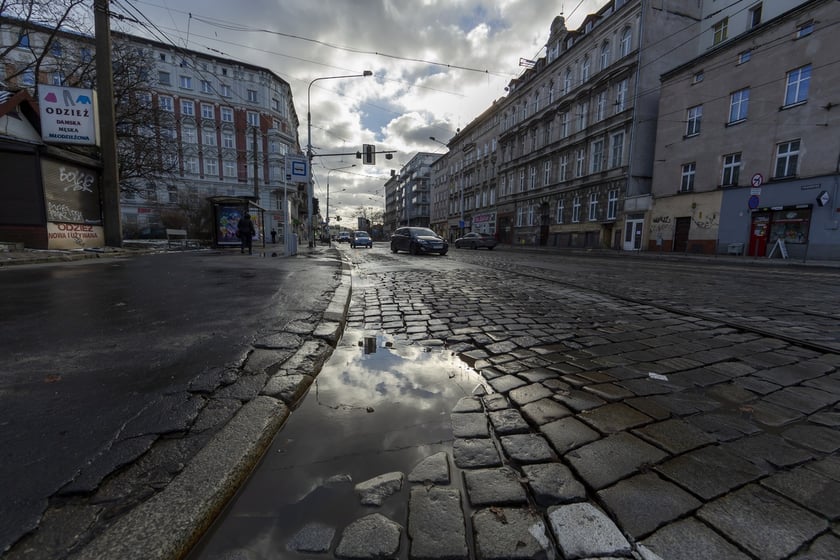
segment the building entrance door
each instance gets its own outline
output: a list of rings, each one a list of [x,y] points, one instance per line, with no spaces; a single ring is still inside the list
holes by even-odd
[[[752,216],[752,221],[750,233],[750,240],[748,250],[748,256],[766,256],[767,252],[767,245],[770,232],[770,214],[763,212],[755,212]]]
[[[691,217],[680,217],[675,219],[675,226],[673,246],[673,252],[686,252],[688,247],[688,243],[691,224]]]
[[[642,236],[644,224],[644,219],[637,219],[635,220],[627,220],[625,227],[625,234],[624,238],[623,249],[628,251],[641,250]]]

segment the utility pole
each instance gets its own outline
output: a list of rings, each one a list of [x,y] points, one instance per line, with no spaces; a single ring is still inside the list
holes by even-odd
[[[101,190],[105,240],[106,246],[121,247],[122,239],[120,204],[120,190],[118,174],[115,122],[113,79],[111,61],[110,13],[108,0],[94,0],[97,103],[99,118],[100,150],[102,165],[102,179]]]

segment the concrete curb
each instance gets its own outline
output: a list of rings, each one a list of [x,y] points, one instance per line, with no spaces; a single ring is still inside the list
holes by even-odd
[[[281,400],[261,394],[245,404],[239,411],[162,491],[129,512],[70,558],[77,560],[100,560],[104,558],[118,558],[122,560],[177,559],[184,557],[197,542],[246,479],[290,414],[290,409]],[[337,341],[344,326],[352,289],[350,264],[342,259],[340,284],[332,296],[319,330],[327,322],[338,323]],[[303,376],[313,378],[320,372],[316,371]]]

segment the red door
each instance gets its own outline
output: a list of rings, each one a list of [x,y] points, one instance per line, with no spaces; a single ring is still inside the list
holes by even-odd
[[[766,256],[767,247],[767,243],[769,235],[769,225],[770,215],[767,213],[754,213],[752,217],[752,222],[750,234],[750,242],[748,250],[748,255],[753,256]]]

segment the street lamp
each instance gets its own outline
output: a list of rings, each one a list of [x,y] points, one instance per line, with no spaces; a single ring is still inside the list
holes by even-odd
[[[314,185],[312,173],[312,162],[313,156],[311,138],[311,88],[314,83],[321,80],[366,77],[373,75],[371,70],[365,70],[362,74],[331,76],[316,78],[309,82],[307,93],[307,156],[310,174],[307,197],[308,199],[308,224],[309,246],[310,248],[314,247],[313,212],[313,195]]]
[[[326,223],[327,231],[328,243],[331,247],[331,232],[329,224],[329,199],[330,187],[329,178],[331,172],[336,171],[348,169],[356,166],[355,163],[347,166],[336,168],[329,169],[327,172],[326,193]]]

